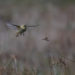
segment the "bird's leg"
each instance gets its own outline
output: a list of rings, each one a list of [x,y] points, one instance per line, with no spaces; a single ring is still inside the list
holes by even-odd
[[[24,37],[24,32],[23,35]]]
[[[16,37],[20,36],[18,35],[20,34],[16,34]]]

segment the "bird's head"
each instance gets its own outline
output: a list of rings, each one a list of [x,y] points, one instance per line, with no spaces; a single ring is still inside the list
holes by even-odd
[[[24,25],[19,26],[23,29],[24,29],[28,26]]]

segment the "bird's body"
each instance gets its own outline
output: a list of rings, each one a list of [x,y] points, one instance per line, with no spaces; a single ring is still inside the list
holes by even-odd
[[[26,29],[19,29],[16,33],[16,37],[18,37],[18,36],[23,34],[24,36],[24,32],[28,29],[24,28]]]
[[[18,36],[23,34],[24,36],[24,32],[27,30],[27,26],[25,25],[17,26],[19,25],[13,25],[16,26],[18,29],[16,33],[16,37],[18,37]]]
[[[35,27],[39,25],[31,26],[23,25],[19,25],[11,24],[13,26],[17,28],[16,37],[18,37],[20,35],[24,35],[24,32],[26,32],[29,26],[30,27]],[[8,24],[6,25],[10,26],[10,24]]]

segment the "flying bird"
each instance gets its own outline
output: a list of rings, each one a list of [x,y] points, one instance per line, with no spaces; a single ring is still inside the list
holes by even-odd
[[[42,39],[42,40],[49,41],[50,41],[48,37],[47,36]]]
[[[35,25],[29,26],[25,24],[26,25],[18,25],[7,23],[8,28],[15,29],[17,30],[16,35],[17,38],[19,35],[24,35],[24,31],[25,33],[29,27],[36,27],[40,25]]]

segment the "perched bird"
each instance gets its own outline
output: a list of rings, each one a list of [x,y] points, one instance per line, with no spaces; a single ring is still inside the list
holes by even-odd
[[[13,29],[17,29],[16,36],[17,37],[20,35],[24,35],[24,31],[25,33],[29,27],[36,27],[40,25],[27,26],[29,25],[19,25],[11,24],[7,23],[7,26],[12,29],[15,28]]]

